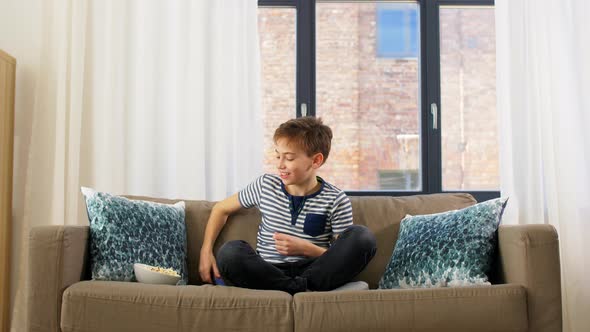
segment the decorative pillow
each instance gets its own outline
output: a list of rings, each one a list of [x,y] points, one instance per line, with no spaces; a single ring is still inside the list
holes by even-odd
[[[129,199],[101,192],[97,192],[92,189],[82,187],[82,192],[85,197],[90,224],[90,260],[93,280],[130,281],[135,280],[133,263],[142,263],[176,270],[181,276],[180,284],[186,284],[188,277],[186,263],[186,248],[185,203],[182,201],[172,205]]]
[[[497,230],[508,198],[499,198],[477,204],[460,210],[428,215],[407,216],[401,221],[399,237],[392,255],[391,259],[379,284],[379,289],[484,285],[489,283],[486,274],[491,270],[492,256],[497,240]]]

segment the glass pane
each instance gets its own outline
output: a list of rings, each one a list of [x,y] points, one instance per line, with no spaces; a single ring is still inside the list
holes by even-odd
[[[421,190],[420,95],[420,14],[418,3],[373,3],[369,2],[349,3],[319,3],[316,8],[316,57],[317,115],[332,127],[334,134],[331,155],[319,173],[328,181],[345,190]]]
[[[441,110],[442,168],[442,180],[443,190],[499,190],[499,172],[495,74],[495,29],[493,8],[465,8],[441,7],[440,12]]]
[[[258,14],[259,41],[261,57],[262,118],[263,122],[265,154],[264,165],[264,172],[276,173],[274,146],[272,139],[275,129],[283,122],[295,117],[295,98],[296,89],[295,62],[296,58],[295,39],[296,10],[292,8],[281,8],[259,7]]]

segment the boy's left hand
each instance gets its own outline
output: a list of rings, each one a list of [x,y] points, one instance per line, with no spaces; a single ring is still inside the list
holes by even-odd
[[[305,256],[316,257],[321,255],[326,250],[319,247],[310,242],[300,238],[293,236],[285,234],[279,233],[275,233],[273,236],[277,250],[280,254],[290,256]]]

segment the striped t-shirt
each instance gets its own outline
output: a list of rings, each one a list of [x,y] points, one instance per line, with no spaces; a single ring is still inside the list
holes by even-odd
[[[277,175],[266,174],[261,176],[238,193],[239,203],[246,208],[257,206],[261,213],[262,217],[257,236],[257,251],[263,259],[271,263],[278,263],[299,261],[307,257],[301,256],[289,256],[281,255],[276,249],[273,237],[275,232],[296,236],[309,241],[318,246],[326,248],[330,246],[330,237],[342,232],[353,223],[352,218],[352,207],[349,199],[343,191],[317,177],[322,186],[317,192],[303,197],[293,196],[287,192],[281,179]]]

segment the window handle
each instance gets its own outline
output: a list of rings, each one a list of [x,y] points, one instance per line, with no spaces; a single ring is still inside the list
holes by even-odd
[[[432,103],[431,105],[432,123],[432,128],[436,130],[437,128],[438,130],[437,119],[438,111],[436,103]]]
[[[301,103],[300,108],[301,112],[301,116],[303,117],[307,116],[307,104],[305,103]]]

